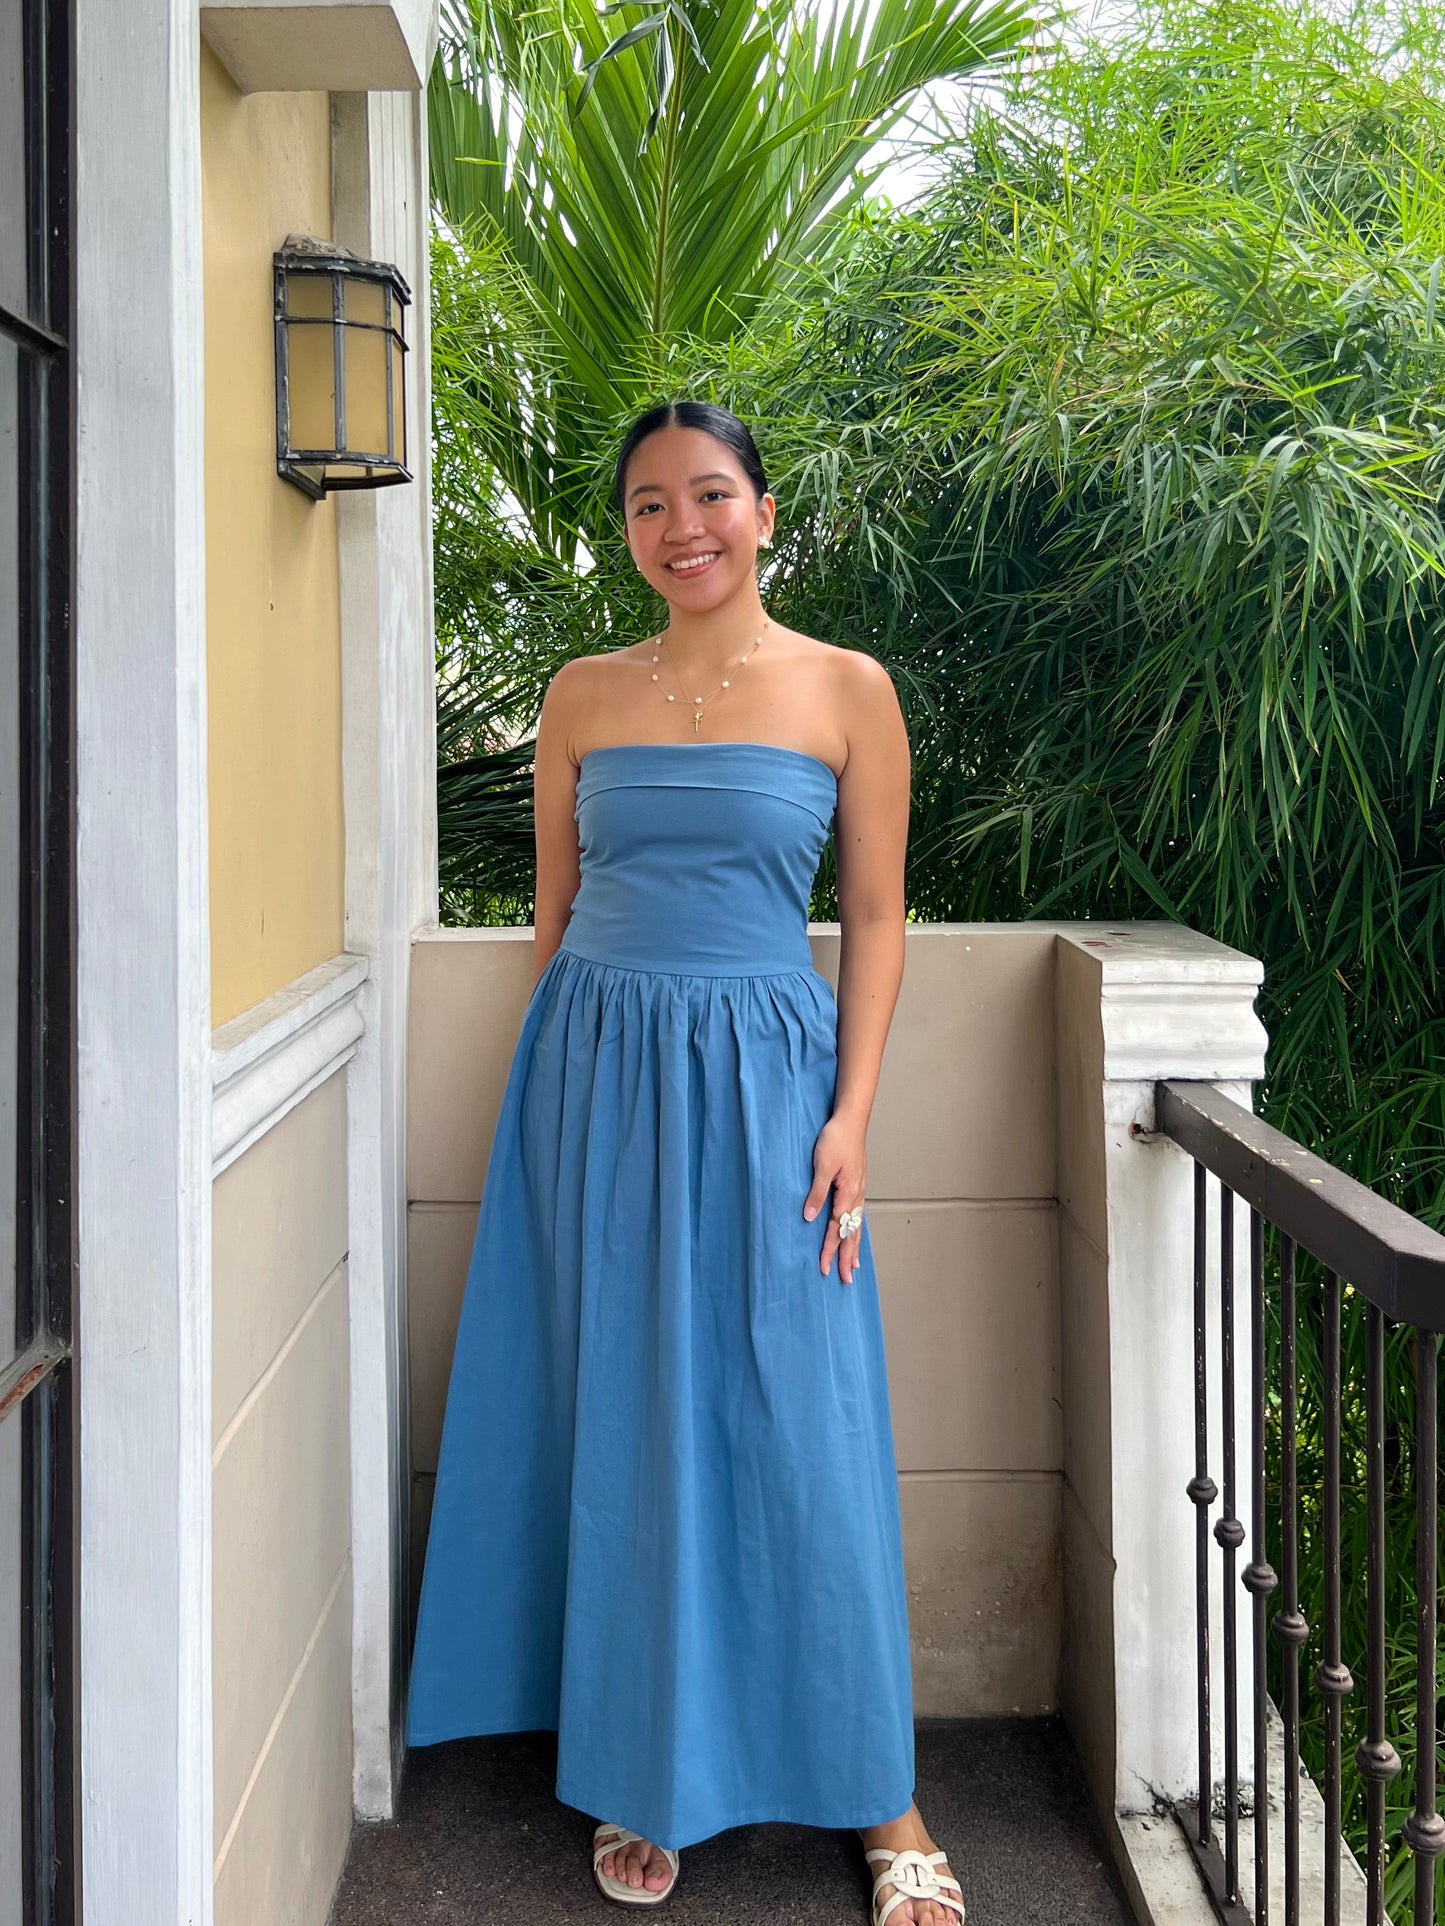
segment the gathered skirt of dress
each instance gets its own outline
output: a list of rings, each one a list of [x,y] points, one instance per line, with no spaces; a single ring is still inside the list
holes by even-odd
[[[772,1820],[859,1829],[900,1816],[913,1798],[913,1738],[906,1590],[878,1288],[866,1216],[853,1282],[819,1269],[829,1207],[804,1220],[817,1135],[831,1113],[837,1072],[835,995],[812,963],[806,930],[808,891],[831,811],[833,773],[814,757],[762,744],[620,745],[584,757],[577,795],[583,878],[565,937],[536,982],[525,1012],[496,1124],[452,1364],[410,1679],[409,1742],[549,1727],[558,1733],[558,1797],[675,1849],[736,1825]]]

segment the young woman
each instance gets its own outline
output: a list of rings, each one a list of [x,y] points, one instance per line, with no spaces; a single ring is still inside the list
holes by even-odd
[[[873,1926],[959,1926],[961,1891],[912,1802],[914,1758],[906,1593],[879,1299],[864,1204],[866,1128],[903,968],[910,749],[891,679],[875,660],[772,624],[759,598],[757,552],[771,543],[775,509],[751,433],[711,404],[683,402],[649,411],[630,430],[616,465],[616,493],[634,563],[667,604],[666,627],[645,642],[566,664],[546,693],[536,743],[536,973],[496,1126],[450,1381],[410,1687],[409,1742],[541,1727],[558,1731],[557,1796],[597,1817],[592,1869],[604,1895],[627,1905],[660,1904],[677,1882],[679,1849],[730,1827],[773,1820],[860,1831],[874,1877]],[[811,884],[830,823],[835,829],[842,936],[838,993],[812,965],[806,925]]]

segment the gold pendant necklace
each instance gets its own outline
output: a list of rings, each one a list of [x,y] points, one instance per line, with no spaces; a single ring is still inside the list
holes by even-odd
[[[699,731],[704,709],[721,691],[730,687],[730,677],[725,677],[709,696],[696,696],[692,698],[694,705],[693,719],[695,736]],[[740,656],[737,666],[746,666],[750,653],[761,645],[771,620],[765,616],[763,629],[747,651]],[[653,636],[652,641],[667,648],[666,633]],[[679,683],[681,679],[668,647],[669,660]],[[653,682],[661,680],[655,666],[650,675]],[[673,702],[678,698],[674,695],[663,691],[668,702]],[[654,665],[660,661],[660,655],[654,654],[651,659]]]

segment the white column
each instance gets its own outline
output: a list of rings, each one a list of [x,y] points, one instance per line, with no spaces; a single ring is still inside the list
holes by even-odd
[[[205,1926],[212,1916],[212,1748],[210,1674],[210,1025],[206,782],[201,243],[197,12],[192,0],[80,0],[77,8],[76,357],[78,371],[76,644],[77,716],[79,1394],[81,1413],[81,1798],[86,1918],[96,1921]]]
[[[1101,1806],[1120,1814],[1152,1811],[1158,1799],[1192,1798],[1197,1792],[1195,1511],[1186,1491],[1194,1472],[1193,1164],[1188,1156],[1153,1131],[1155,1081],[1178,1078],[1214,1083],[1247,1107],[1263,1070],[1266,1036],[1252,1006],[1263,974],[1261,963],[1184,928],[1138,925],[1072,926],[1061,933],[1058,961],[1060,1199],[1065,1257],[1066,1595],[1065,1702]],[[1209,1470],[1222,1495],[1209,1510],[1215,1772],[1222,1775],[1222,1556],[1211,1532],[1223,1509],[1217,1185],[1209,1186],[1208,1388]],[[1250,1558],[1251,1479],[1248,1210],[1236,1201],[1234,1357],[1236,1471],[1235,1512],[1246,1528],[1235,1571]],[[1250,1599],[1236,1583],[1240,1777],[1252,1774]]]
[[[406,1307],[405,1091],[410,948],[414,933],[437,916],[434,666],[431,577],[425,95],[390,93],[333,97],[334,237],[357,252],[398,265],[414,293],[407,315],[408,454],[414,482],[338,500],[343,636],[344,773],[347,845],[346,949],[371,959],[358,999],[366,1027],[349,1070],[349,1279],[351,1292],[354,1800],[360,1817],[391,1817],[405,1722],[401,1688],[407,1665],[410,1466]]]

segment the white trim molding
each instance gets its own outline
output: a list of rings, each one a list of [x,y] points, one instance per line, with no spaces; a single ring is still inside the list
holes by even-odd
[[[368,958],[344,953],[307,972],[212,1033],[213,1175],[219,1175],[294,1107],[355,1055],[365,1027],[357,995],[370,969]]]
[[[438,0],[206,0],[200,10],[201,30],[242,92],[289,90],[348,92],[400,90],[414,91],[424,88],[437,40]]]
[[[406,1293],[406,1070],[411,946],[414,932],[436,920],[435,685],[432,612],[429,463],[419,459],[412,485],[338,498],[342,620],[347,951],[371,958],[371,970],[358,995],[366,1027],[349,1072],[348,1130],[351,1371],[354,1805],[359,1817],[374,1821],[392,1817],[403,1753],[404,1683],[409,1657],[410,1431]],[[406,356],[407,412],[415,444],[424,448],[430,419],[425,94],[333,94],[333,232],[344,246],[397,263],[413,289],[412,352]]]
[[[213,1917],[211,1617],[210,978],[206,699],[203,344],[198,17],[193,0],[79,0],[76,11],[77,567],[76,590],[79,1396],[80,1400],[80,1816],[87,1920],[165,1926],[208,1926]]]

